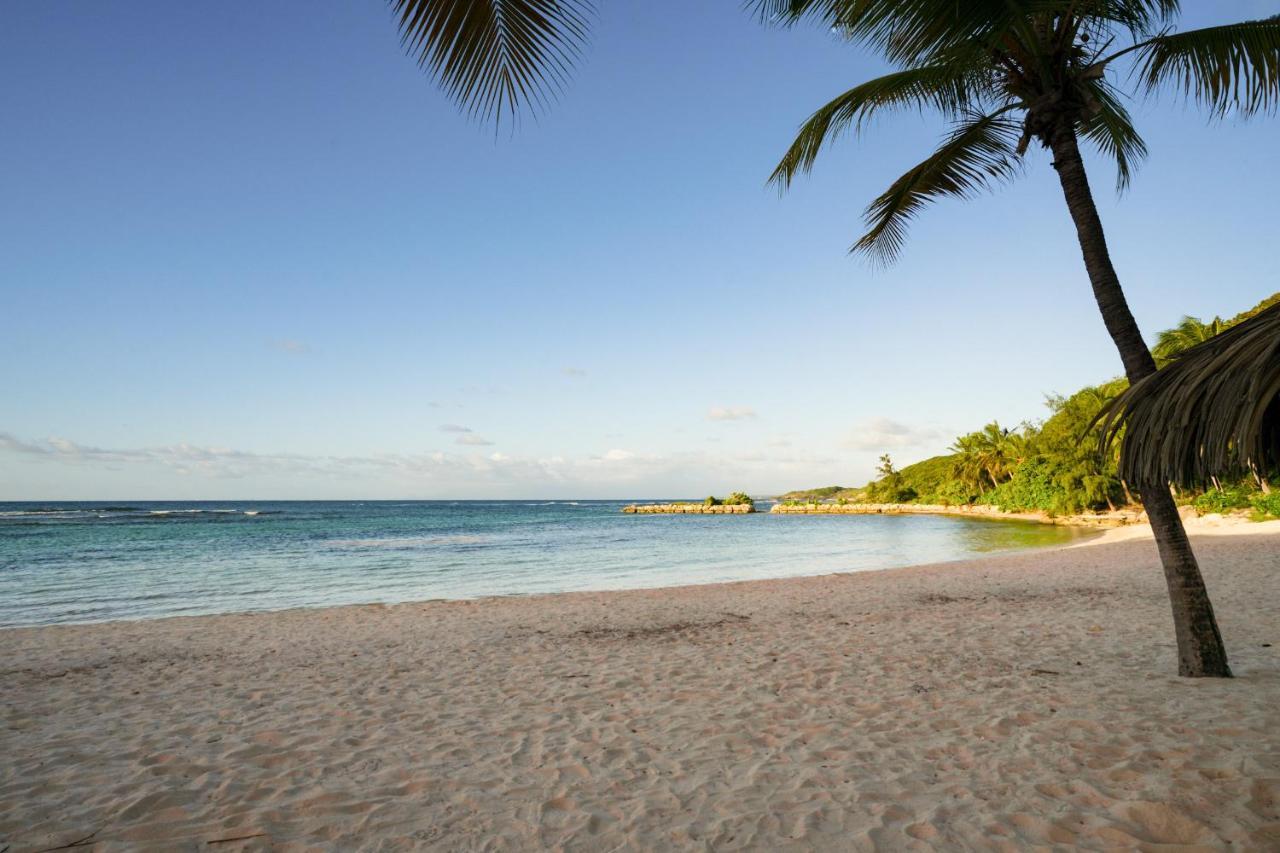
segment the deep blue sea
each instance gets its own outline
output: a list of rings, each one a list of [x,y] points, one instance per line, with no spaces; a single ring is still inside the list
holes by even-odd
[[[57,503],[0,503],[0,626],[5,627],[381,602],[663,586],[865,570],[964,558],[975,554],[1063,543],[1081,534],[1071,529],[1025,523],[922,516],[812,516],[759,513],[716,516],[638,516],[621,514],[622,501],[221,502]]]

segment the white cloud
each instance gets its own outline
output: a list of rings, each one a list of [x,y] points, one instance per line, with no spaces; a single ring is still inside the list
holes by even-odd
[[[720,406],[712,407],[708,413],[707,418],[714,421],[730,421],[754,419],[758,415],[752,407],[739,405],[740,406]]]
[[[586,370],[571,366],[562,368],[562,373],[567,376],[577,378],[583,378],[588,375]]]
[[[452,433],[470,433],[474,431],[470,428],[465,426],[454,424],[444,424],[439,427],[440,431]]]
[[[379,496],[479,496],[544,495],[625,497],[646,494],[701,493],[714,490],[798,488],[826,479],[841,462],[830,453],[765,450],[722,452],[713,447],[662,454],[614,448],[595,456],[518,456],[479,450],[484,439],[467,432],[458,436],[467,442],[454,452],[390,453],[351,456],[244,451],[226,447],[179,444],[137,448],[102,448],[63,438],[27,441],[0,431],[0,468],[25,464],[110,472],[113,492],[131,484],[152,483],[164,472],[192,480],[191,489],[203,495],[267,487],[278,493],[343,496],[358,492]]]
[[[842,444],[847,448],[862,451],[871,451],[880,452],[897,449],[922,447],[936,444],[945,438],[945,434],[936,428],[916,428],[881,416],[863,422],[855,427]]]
[[[292,339],[282,339],[272,343],[273,348],[290,354],[299,355],[310,352],[310,346],[304,342]]]
[[[495,443],[480,436],[468,431],[468,432],[458,436],[455,443],[468,446],[491,446]]]

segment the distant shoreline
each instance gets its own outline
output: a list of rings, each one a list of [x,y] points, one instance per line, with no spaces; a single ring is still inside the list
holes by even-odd
[[[1138,510],[1119,510],[1112,512],[1054,516],[1042,511],[1006,511],[991,505],[889,504],[853,503],[845,504],[823,503],[791,504],[779,502],[769,510],[773,514],[887,515],[938,515],[995,520],[1026,521],[1051,525],[1096,528],[1112,528],[1146,523],[1145,513]]]

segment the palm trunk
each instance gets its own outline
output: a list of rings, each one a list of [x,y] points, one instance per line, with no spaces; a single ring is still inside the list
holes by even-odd
[[[1136,483],[1159,549],[1171,602],[1178,652],[1180,675],[1191,677],[1231,677],[1226,654],[1203,579],[1173,498],[1165,483]],[[1052,132],[1049,141],[1066,202],[1075,225],[1084,261],[1104,323],[1116,346],[1131,384],[1155,372],[1156,365],[1128,306],[1109,255],[1102,226],[1093,198],[1073,127],[1063,122]]]

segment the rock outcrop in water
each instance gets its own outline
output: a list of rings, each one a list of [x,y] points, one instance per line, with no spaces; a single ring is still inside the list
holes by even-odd
[[[635,504],[624,507],[622,512],[630,514],[742,514],[756,512],[753,504],[720,504],[710,505],[702,503],[670,503],[668,504]]]

